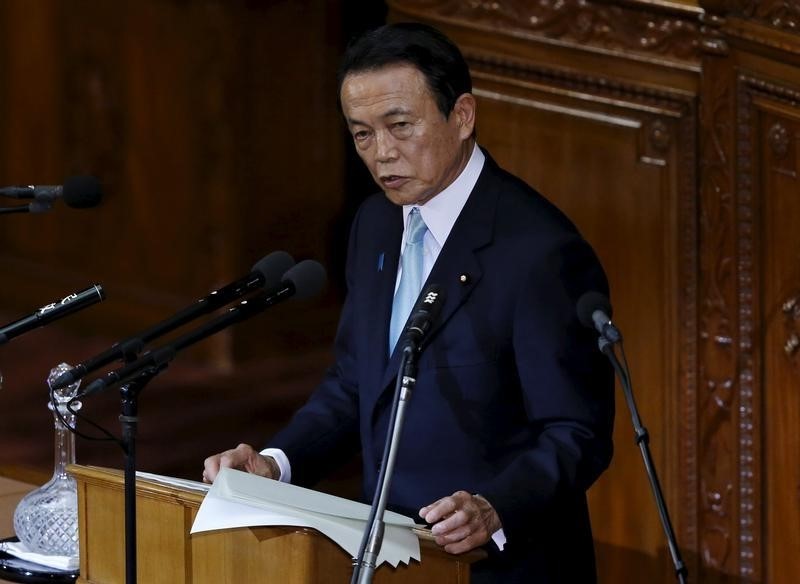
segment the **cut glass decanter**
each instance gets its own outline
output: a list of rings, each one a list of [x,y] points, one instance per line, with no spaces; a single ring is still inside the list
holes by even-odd
[[[78,557],[78,536],[77,491],[75,479],[66,472],[66,467],[75,462],[75,438],[73,433],[67,429],[54,411],[55,427],[55,462],[53,476],[46,484],[26,495],[19,503],[14,514],[14,526],[17,537],[30,551],[41,554]],[[57,408],[66,423],[74,427],[76,417],[67,410],[66,405],[77,393],[80,381],[53,392]],[[47,380],[49,386],[61,374],[72,368],[65,362],[51,370]],[[74,402],[71,409],[76,410],[81,406],[80,402]],[[54,407],[52,402],[47,405],[52,412]]]

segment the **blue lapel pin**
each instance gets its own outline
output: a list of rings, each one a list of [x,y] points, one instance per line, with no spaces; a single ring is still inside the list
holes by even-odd
[[[384,263],[385,253],[381,252],[378,257],[377,266],[377,270],[378,272],[382,272]]]

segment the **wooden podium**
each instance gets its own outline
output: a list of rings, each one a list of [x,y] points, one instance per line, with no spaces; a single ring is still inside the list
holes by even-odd
[[[189,535],[189,531],[204,495],[183,489],[137,480],[137,563],[139,584],[250,584],[273,583],[287,584],[348,583],[352,572],[350,556],[336,544],[313,529],[290,527],[268,527],[240,528]],[[123,584],[125,579],[123,472],[118,470],[72,465],[68,471],[77,479],[78,489],[80,552],[80,584]],[[375,573],[375,584],[407,583],[468,584],[470,576],[469,564],[485,556],[478,552],[456,556],[444,552],[432,542],[421,541],[422,561],[394,568],[384,564]]]

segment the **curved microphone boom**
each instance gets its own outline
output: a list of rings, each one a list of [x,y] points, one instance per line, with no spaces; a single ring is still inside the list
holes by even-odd
[[[639,448],[666,538],[676,577],[681,584],[686,584],[688,577],[688,570],[682,559],[677,541],[649,447],[649,433],[642,423],[634,397],[629,373],[624,355],[621,332],[611,323],[612,310],[610,302],[604,294],[594,291],[583,293],[576,305],[576,311],[579,321],[585,326],[599,332],[598,346],[602,353],[606,355],[619,378],[631,417],[635,433],[636,444]],[[614,348],[618,342],[623,357],[622,362],[617,358]]]
[[[143,353],[141,357],[135,361],[108,373],[89,384],[81,395],[82,398],[120,382],[123,382],[145,371],[152,370],[159,371],[168,365],[179,351],[231,325],[249,318],[273,305],[293,297],[299,299],[309,298],[321,292],[324,287],[326,279],[325,270],[319,263],[312,260],[304,260],[291,268],[284,274],[281,282],[267,291],[252,298],[244,300],[224,314],[163,346]]]
[[[53,388],[58,389],[73,383],[87,374],[115,360],[125,358],[131,359],[143,351],[145,344],[201,316],[209,313],[228,304],[234,300],[262,288],[271,288],[280,282],[283,276],[295,263],[291,255],[283,251],[276,251],[267,255],[256,263],[249,274],[215,291],[167,319],[138,334],[116,343],[102,353],[83,362],[62,374],[54,381]]]
[[[33,199],[29,204],[15,207],[5,208],[0,212],[7,213],[21,212],[38,213],[49,211],[56,199],[62,198],[68,207],[80,209],[95,207],[101,202],[103,196],[101,184],[94,176],[74,176],[66,179],[63,185],[23,185],[0,188],[0,196],[18,199]]]
[[[43,306],[30,315],[4,326],[0,328],[0,345],[5,343],[11,339],[24,333],[94,304],[105,299],[105,294],[101,285],[96,284],[80,292],[70,294],[58,301]]]

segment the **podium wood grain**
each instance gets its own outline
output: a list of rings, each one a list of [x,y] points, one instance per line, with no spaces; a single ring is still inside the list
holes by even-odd
[[[330,540],[313,529],[290,527],[263,527],[230,529],[190,535],[189,531],[202,499],[202,495],[181,489],[140,480],[137,484],[137,557],[138,581],[149,584],[258,584],[263,583],[300,584],[348,582],[351,572],[351,556]],[[81,556],[79,584],[119,584],[124,581],[125,565],[124,542],[124,479],[121,471],[93,467],[71,466],[70,471],[78,481],[80,543]],[[375,584],[410,582],[446,584],[467,584],[469,580],[469,563],[483,557],[478,553],[455,556],[445,553],[431,542],[421,541],[422,561],[395,568],[385,565],[376,570]]]

